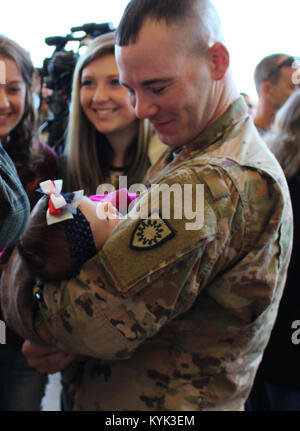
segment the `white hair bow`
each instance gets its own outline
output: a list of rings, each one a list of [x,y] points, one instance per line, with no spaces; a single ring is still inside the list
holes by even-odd
[[[40,183],[40,191],[45,194],[49,197],[49,204],[46,217],[47,219],[47,224],[49,225],[73,218],[73,214],[76,214],[78,206],[83,196],[83,190],[79,190],[71,193],[61,193],[63,182],[62,180],[48,180]]]

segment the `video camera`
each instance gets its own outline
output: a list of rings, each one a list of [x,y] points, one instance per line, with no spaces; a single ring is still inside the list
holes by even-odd
[[[68,120],[69,108],[71,97],[73,72],[79,55],[79,49],[91,40],[100,35],[114,30],[112,23],[89,23],[78,27],[71,27],[71,33],[64,36],[47,37],[45,41],[47,45],[56,47],[51,57],[44,60],[42,68],[40,72],[41,78],[41,89],[44,87],[51,90],[51,94],[47,96],[46,101],[51,113],[51,117],[47,119],[45,123],[41,125],[40,132],[49,134],[47,144],[55,150],[59,156],[64,150],[65,132]],[[70,42],[78,42],[78,48],[77,52],[66,50],[66,45]],[[73,35],[77,32],[85,32],[84,36],[78,38]]]

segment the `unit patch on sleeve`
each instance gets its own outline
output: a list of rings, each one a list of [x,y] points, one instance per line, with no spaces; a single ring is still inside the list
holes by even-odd
[[[162,245],[166,241],[172,238],[175,234],[175,232],[167,222],[167,221],[163,219],[156,213],[147,218],[139,221],[132,235],[130,245],[131,248],[140,251],[149,250]]]

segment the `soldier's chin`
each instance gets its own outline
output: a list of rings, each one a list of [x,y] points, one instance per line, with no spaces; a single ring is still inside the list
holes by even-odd
[[[166,145],[172,147],[176,147],[181,145],[180,141],[176,135],[174,134],[168,133],[164,133],[159,131],[155,129],[158,136],[161,141],[162,142]]]

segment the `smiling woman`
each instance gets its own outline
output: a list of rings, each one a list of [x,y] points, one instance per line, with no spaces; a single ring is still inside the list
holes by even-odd
[[[32,208],[37,200],[34,190],[37,184],[47,176],[55,177],[57,168],[57,157],[49,147],[38,142],[35,138],[35,119],[33,102],[31,90],[33,74],[33,65],[27,52],[13,41],[4,36],[0,36],[0,60],[2,67],[2,81],[0,85],[0,138],[4,148],[13,161],[22,184],[27,194]],[[41,399],[46,381],[46,375],[39,374],[28,365],[21,352],[23,340],[7,329],[6,345],[1,347],[0,356],[0,410],[39,410]],[[13,246],[2,253],[0,263],[2,267],[9,261]],[[2,315],[0,309],[0,320]]]
[[[0,60],[5,67],[5,83],[0,85],[0,139],[5,141],[7,135],[19,122],[24,112],[26,87],[21,72],[14,61],[0,55]]]
[[[119,82],[119,74],[114,54],[115,41],[113,32],[102,35],[91,42],[84,54],[80,56],[74,72],[69,126],[64,154],[62,158],[61,174],[64,179],[64,183],[69,190],[83,189],[88,194],[94,194],[100,184],[108,183],[119,189],[119,176],[126,176],[128,188],[131,184],[141,183],[146,171],[165,149],[148,121],[137,119],[127,91]]]
[[[133,107],[131,105],[126,90],[119,84],[119,75],[116,63],[113,54],[107,54],[95,59],[82,70],[80,97],[82,108],[86,116],[99,132],[105,134],[112,146],[116,145],[118,148],[119,137],[119,133],[126,134],[129,138],[133,139],[137,132],[138,125]],[[122,166],[123,160],[122,159],[123,155],[120,151],[116,151],[114,164],[117,166]]]

